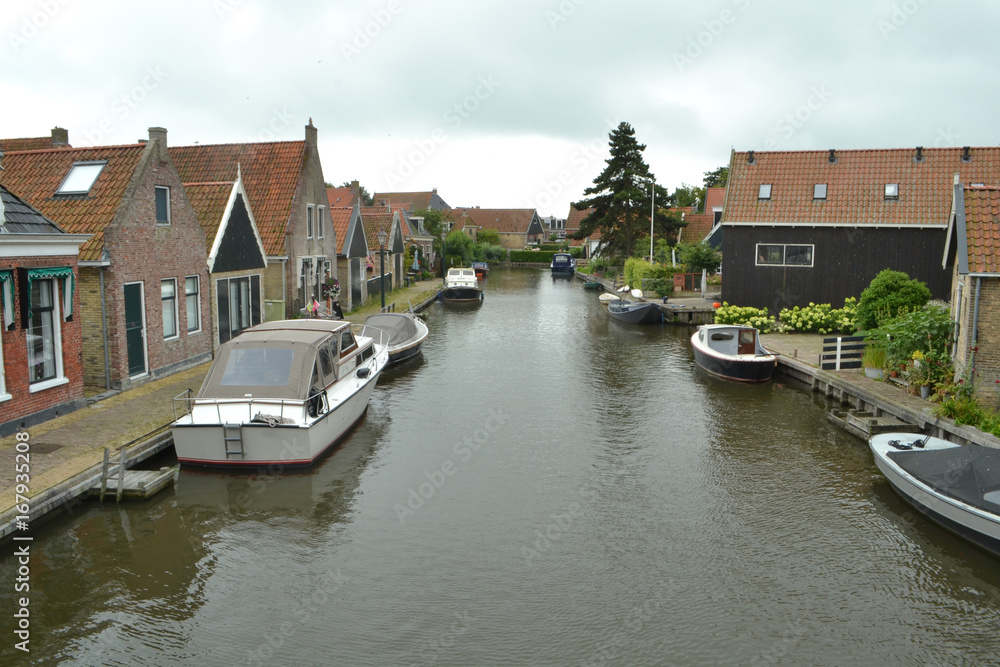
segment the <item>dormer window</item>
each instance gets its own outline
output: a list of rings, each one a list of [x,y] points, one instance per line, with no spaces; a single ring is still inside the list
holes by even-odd
[[[759,200],[770,200],[771,198],[772,184],[761,184],[759,188],[759,192],[758,197]]]
[[[107,163],[106,161],[94,162],[75,162],[56,192],[57,195],[88,194]]]
[[[826,200],[827,196],[827,183],[818,183],[814,185],[814,191],[813,196],[814,200]]]
[[[899,189],[898,183],[886,183],[884,193],[884,198],[887,200],[894,200],[898,199]]]

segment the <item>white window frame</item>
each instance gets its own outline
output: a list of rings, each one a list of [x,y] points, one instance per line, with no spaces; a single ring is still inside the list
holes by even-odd
[[[884,199],[889,200],[898,200],[899,196],[899,183],[886,183],[884,191]]]
[[[757,243],[755,249],[755,266],[768,268],[781,267],[804,268],[813,268],[815,263],[815,244],[799,243]],[[789,264],[787,261],[787,249],[789,246],[802,247],[810,247],[810,264]],[[780,263],[762,263],[760,260],[760,253],[759,248],[762,246],[780,246],[782,249],[782,259]]]
[[[172,301],[173,311],[173,318],[175,329],[173,335],[168,335],[165,326],[165,318],[163,318],[162,326],[163,330],[163,339],[166,341],[178,339],[180,335],[178,304],[177,279],[173,278],[161,280],[161,314],[163,311],[164,302],[168,300]],[[173,296],[167,300],[163,296],[163,288],[165,283],[173,283]]]
[[[763,183],[759,185],[758,196],[758,200],[770,201],[772,197],[772,188],[773,184],[767,183]]]
[[[28,373],[29,381],[29,393],[34,393],[69,383],[69,379],[64,375],[61,322],[61,298],[59,282],[56,278],[46,278],[35,282],[50,282],[52,291],[51,297],[53,302],[52,311],[53,350],[55,359],[55,375],[51,378],[31,383],[30,376],[30,368]],[[27,358],[30,362],[31,355],[29,350]]]
[[[306,214],[306,239],[312,239],[314,235],[314,226],[315,208],[313,204],[308,204]]]
[[[167,186],[154,186],[154,215],[157,225],[168,226],[171,224],[171,197],[170,188]],[[157,199],[156,194],[163,190],[166,194],[166,220],[160,220],[158,216],[156,201]]]
[[[56,191],[56,195],[87,195],[103,172],[103,168],[107,165],[107,160],[100,160],[96,161],[86,161],[74,162],[66,176],[60,184]],[[85,189],[66,189],[69,185],[75,172],[81,168],[94,167],[100,167],[95,174]]]
[[[828,192],[828,183],[815,183],[813,190],[813,200],[823,201],[827,200]],[[821,196],[820,193],[820,188],[822,188]]]
[[[317,206],[316,223],[317,239],[323,239],[325,234],[324,223],[324,217],[325,207],[321,205]]]
[[[185,300],[187,319],[187,334],[199,333],[201,330],[200,295],[201,297],[200,284],[200,275],[185,276]],[[191,325],[190,309],[189,305],[192,297],[194,298],[196,325],[193,329]],[[195,282],[195,293],[188,292],[188,281],[193,279]]]

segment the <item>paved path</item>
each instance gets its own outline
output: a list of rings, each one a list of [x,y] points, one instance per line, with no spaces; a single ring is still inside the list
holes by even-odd
[[[208,369],[207,363],[119,394],[82,409],[29,428],[30,496],[34,496],[102,462],[104,447],[110,447],[114,450],[163,429],[173,421],[172,398],[189,388],[197,392]],[[0,514],[15,505],[15,435],[0,440]]]

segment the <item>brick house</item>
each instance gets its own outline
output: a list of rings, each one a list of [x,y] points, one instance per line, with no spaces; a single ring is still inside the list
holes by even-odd
[[[541,242],[544,238],[545,229],[535,209],[501,209],[457,208],[452,210],[452,215],[455,221],[455,227],[459,229],[493,229],[499,233],[501,246],[507,249],[518,250],[524,249],[530,244]],[[474,239],[477,233],[469,233]]]
[[[994,406],[1000,398],[1000,186],[967,186],[957,183],[954,187],[954,201],[947,234],[947,241],[943,257],[943,266],[952,268],[951,313],[956,323],[957,339],[953,350],[957,377],[973,378],[977,398],[984,399],[987,405]]]
[[[887,268],[904,272],[926,283],[934,297],[948,299],[952,274],[941,266],[955,174],[965,183],[1000,183],[1000,147],[917,149],[898,149],[771,152],[732,152],[721,224],[724,275],[721,299],[742,306],[767,307],[773,314],[783,308],[815,302],[840,306],[846,297],[858,297],[880,271]]]
[[[75,313],[79,300],[77,289],[79,248],[90,236],[68,234],[38,211],[0,185],[0,287],[3,320],[0,329],[0,437],[85,406],[81,348],[81,317]]]
[[[50,148],[59,148],[70,147],[67,129],[56,127],[51,130],[50,136],[46,137],[17,138],[11,139],[0,139],[0,151],[6,152],[21,151],[42,150]]]
[[[429,192],[413,192],[379,193],[374,194],[372,199],[376,206],[403,207],[409,214],[419,210],[435,210],[444,211],[450,208],[446,202],[440,197],[436,188]]]
[[[283,313],[282,317],[293,317],[313,298],[322,300],[322,284],[328,277],[336,277],[337,244],[330,216],[325,183],[317,145],[317,130],[310,121],[305,127],[305,140],[171,147],[170,154],[184,183],[235,182],[239,173],[266,253],[267,265],[262,274],[262,291],[270,296],[265,305],[269,313]]]
[[[372,271],[372,276],[368,290],[370,294],[376,295],[380,293],[379,276],[383,266],[378,255],[379,249],[378,233],[383,231],[386,236],[385,247],[384,268],[386,275],[386,290],[389,291],[402,286],[404,273],[403,263],[405,247],[400,221],[400,211],[387,207],[360,207],[360,213],[366,239],[369,245],[369,260]]]
[[[698,244],[706,240],[717,248],[721,243],[721,235],[717,241],[712,234],[720,227],[725,196],[725,187],[712,187],[706,189],[705,203],[702,212],[686,212],[683,219],[688,224],[678,231],[678,242]]]
[[[8,153],[0,177],[2,183],[70,233],[93,235],[80,248],[78,262],[84,384],[97,389],[126,388],[210,360],[212,347],[208,326],[208,300],[201,297],[208,279],[203,231],[190,204],[167,149],[167,130],[153,127],[146,142],[130,145],[83,148],[56,148]]]
[[[583,246],[584,250],[584,257],[588,258],[592,257],[599,247],[600,237],[600,231],[596,229],[592,236],[584,239],[576,239],[572,237],[579,231],[581,222],[594,212],[594,208],[578,209],[571,204],[565,223],[565,231],[566,237],[571,247]]]
[[[366,302],[368,298],[366,264],[370,252],[366,239],[359,206],[356,201],[353,206],[331,206],[330,211],[333,227],[340,242],[340,246],[337,251],[337,273],[341,288],[340,302],[344,311],[352,309]],[[330,202],[337,201],[331,197]]]
[[[235,182],[184,183],[185,190],[203,228],[208,255],[209,286],[207,292],[210,304],[213,350],[248,327],[261,323],[265,316],[264,308],[263,273],[267,266],[266,255],[239,171]],[[281,319],[284,313],[278,312],[273,319]]]

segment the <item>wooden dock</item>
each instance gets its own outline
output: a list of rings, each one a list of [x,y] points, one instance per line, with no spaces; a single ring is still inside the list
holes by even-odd
[[[158,470],[128,470],[127,447],[122,447],[118,464],[112,464],[110,460],[110,449],[105,448],[104,457],[100,478],[88,490],[89,496],[97,496],[103,502],[105,495],[114,494],[117,502],[123,499],[147,499],[175,482],[180,469],[176,466],[170,467],[162,467]]]

